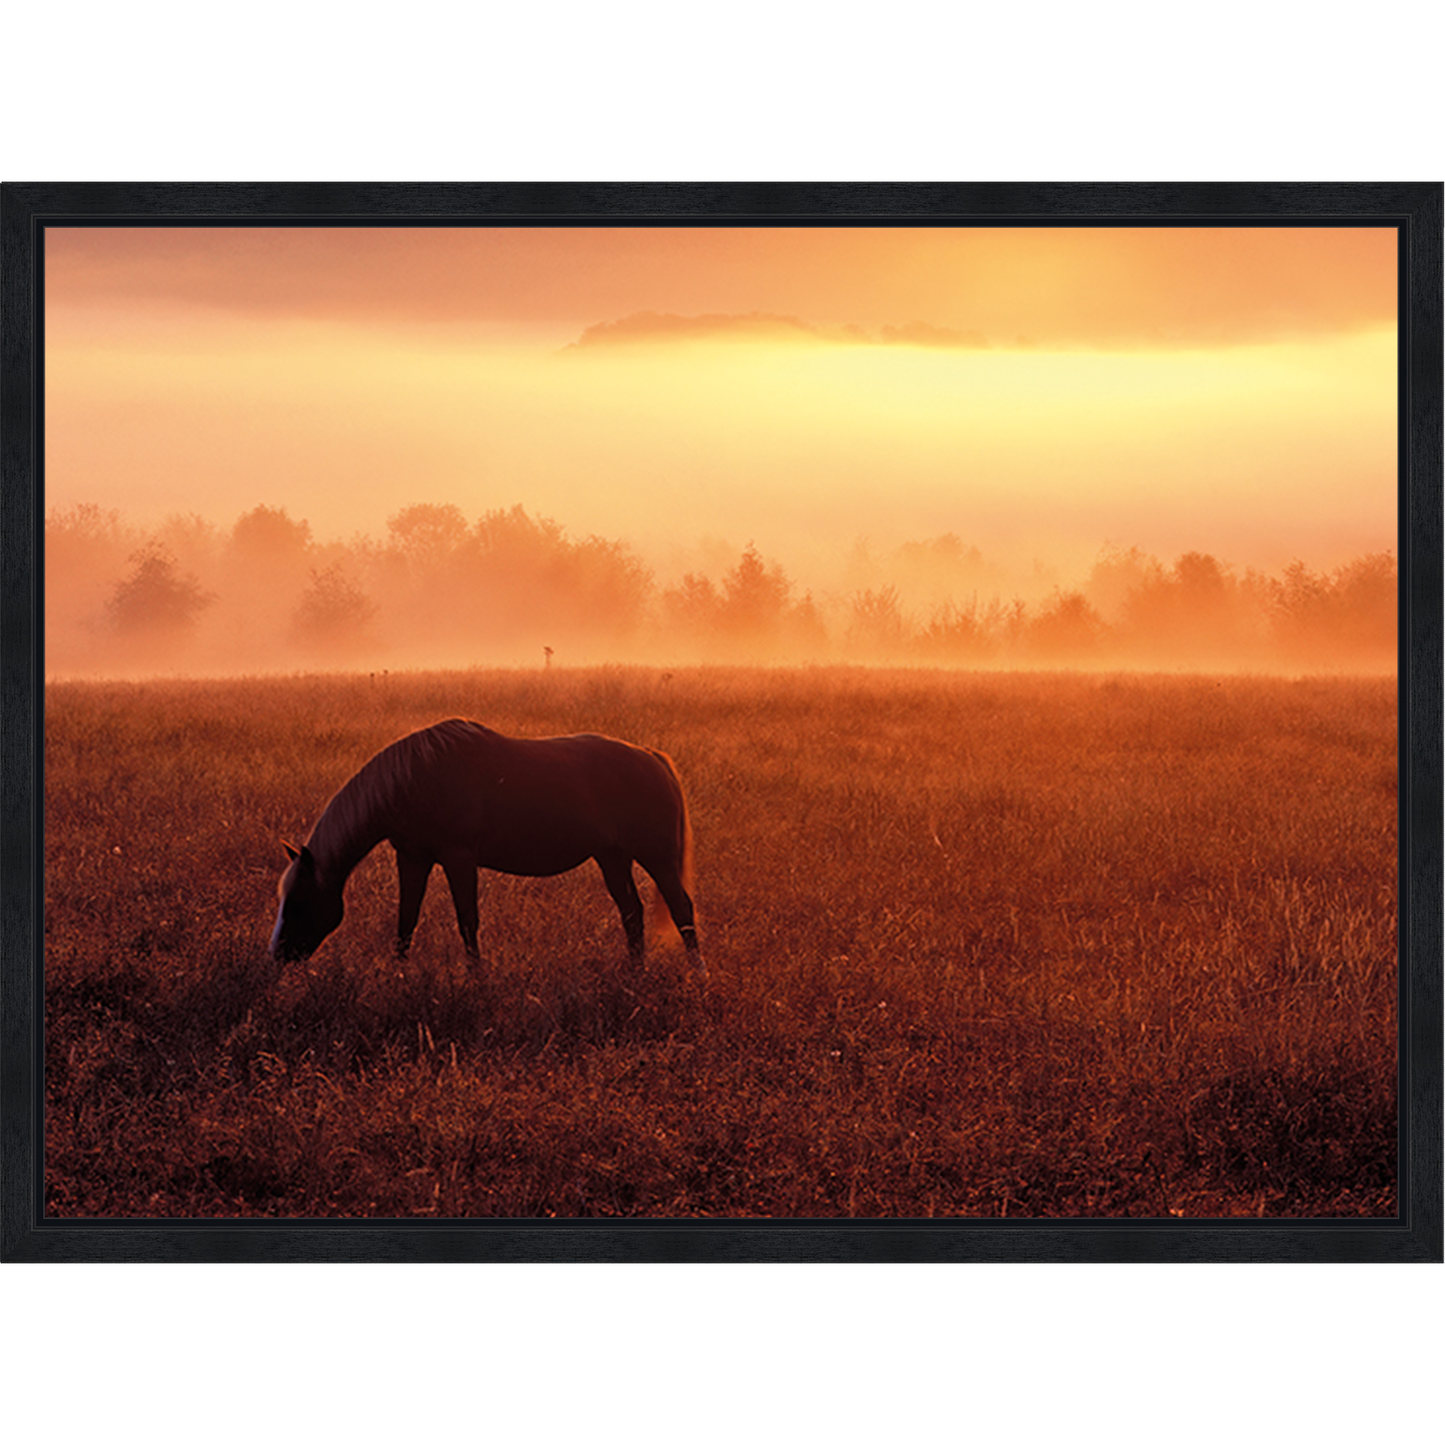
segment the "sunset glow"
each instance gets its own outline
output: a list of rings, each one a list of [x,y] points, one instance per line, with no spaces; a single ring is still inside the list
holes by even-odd
[[[952,533],[997,562],[1017,589],[1078,574],[1106,547],[1138,547],[1165,560],[1196,549],[1239,567],[1278,569],[1298,557],[1319,568],[1394,547],[1396,520],[1396,238],[1390,229],[55,229],[46,239],[46,504],[52,510],[93,502],[144,528],[195,513],[224,530],[255,505],[284,509],[320,542],[385,533],[387,520],[412,503],[454,504],[467,518],[510,507],[632,548],[665,583],[695,562],[698,547],[757,548],[804,588],[835,588],[849,555]]]

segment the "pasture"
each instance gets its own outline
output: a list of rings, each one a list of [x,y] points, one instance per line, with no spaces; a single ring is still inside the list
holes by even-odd
[[[1396,693],[1393,679],[623,668],[52,684],[45,691],[46,1209],[56,1216],[1369,1216],[1396,1212]],[[678,764],[695,828],[699,934],[710,977],[701,984],[678,948],[655,947],[636,965],[595,864],[552,880],[482,875],[480,965],[466,958],[441,876],[433,877],[409,956],[395,958],[396,869],[385,844],[352,874],[344,923],[310,959],[278,966],[266,954],[286,840],[302,841],[332,793],[384,744],[451,715],[528,737],[593,730],[666,751]]]

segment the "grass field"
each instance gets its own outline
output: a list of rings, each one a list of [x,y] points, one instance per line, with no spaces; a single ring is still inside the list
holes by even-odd
[[[1394,681],[721,669],[329,676],[221,681],[51,684],[46,693],[46,1209],[64,1216],[1385,1216],[1396,1212],[1396,693]],[[593,865],[553,881],[483,876],[482,969],[467,966],[441,877],[434,878],[410,958],[392,959],[396,880],[389,848],[379,848],[351,879],[344,925],[309,962],[277,970],[265,955],[285,839],[302,840],[332,792],[377,749],[409,730],[457,714],[525,735],[597,730],[669,751],[687,786],[697,844],[699,924],[710,980],[691,978],[679,947],[629,966],[620,923]]]

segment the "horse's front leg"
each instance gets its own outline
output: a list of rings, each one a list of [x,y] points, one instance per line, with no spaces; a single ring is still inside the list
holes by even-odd
[[[458,926],[467,956],[474,961],[479,961],[478,938],[479,921],[477,895],[477,868],[471,857],[451,855],[441,860],[447,879],[456,911]]]
[[[398,957],[406,957],[417,922],[433,864],[433,859],[397,850],[399,893],[398,921],[395,950]]]

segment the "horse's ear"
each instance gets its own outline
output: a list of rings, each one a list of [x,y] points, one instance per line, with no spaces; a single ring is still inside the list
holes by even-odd
[[[296,849],[289,841],[282,840],[282,845],[289,858],[293,861],[301,856],[301,850]]]

